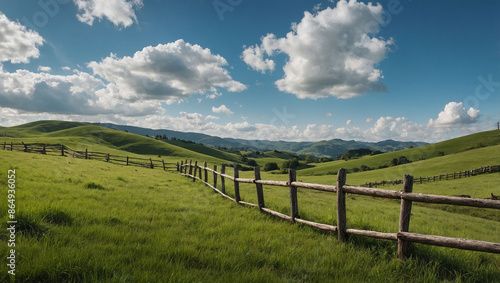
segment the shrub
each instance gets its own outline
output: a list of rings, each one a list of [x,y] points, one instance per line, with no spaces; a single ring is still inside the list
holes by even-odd
[[[269,171],[278,170],[280,169],[276,162],[269,162],[271,163],[266,163],[264,167],[264,171]]]
[[[300,164],[297,158],[293,158],[284,162],[282,166],[283,169],[296,169]]]
[[[95,182],[89,182],[84,185],[85,190],[86,189],[90,189],[105,190],[105,189],[102,185],[94,183]]]

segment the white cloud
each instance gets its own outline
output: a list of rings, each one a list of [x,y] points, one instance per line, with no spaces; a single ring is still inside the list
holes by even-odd
[[[137,23],[137,18],[135,12],[136,9],[140,9],[143,5],[142,0],[129,0],[131,1],[123,0],[72,0],[78,8],[80,14],[77,15],[78,20],[91,26],[96,18],[100,20],[106,18],[116,26],[122,26],[126,28],[134,23]]]
[[[229,108],[224,105],[222,105],[220,106],[216,108],[217,107],[212,107],[212,112],[217,113],[226,113],[224,114],[231,115],[235,113],[233,112],[229,109]]]
[[[436,120],[430,119],[428,123],[429,126],[438,127],[459,127],[464,125],[476,123],[478,119],[480,111],[471,107],[469,110],[466,110],[462,102],[449,102],[445,107],[443,111],[440,112]]]
[[[224,66],[228,64],[226,60],[219,55],[213,55],[209,49],[205,49],[198,45],[192,45],[180,39],[172,43],[158,45],[154,47],[149,46],[135,53],[133,57],[128,56],[119,58],[112,54],[98,63],[94,61],[88,64],[95,74],[110,82],[105,92],[110,96],[127,101],[150,100],[159,100],[169,103],[174,103],[189,97],[194,94],[212,94],[219,96],[219,89],[224,88],[231,92],[239,92],[245,90],[246,86],[239,82],[233,80]]]
[[[264,50],[256,44],[255,46],[251,46],[247,48],[245,48],[241,56],[242,60],[254,70],[264,73],[269,70],[269,71],[273,71],[275,68],[275,62],[270,59],[264,59]],[[267,54],[269,57],[273,53]],[[261,40],[264,41],[264,38]]]
[[[61,69],[67,71],[71,70],[71,68],[67,66],[63,66],[62,68],[61,66]]]
[[[10,21],[4,14],[0,12],[0,63],[8,61],[12,63],[29,63],[30,58],[38,58],[40,54],[38,47],[44,44],[44,40],[36,31],[29,30],[18,22]]]
[[[264,55],[271,56],[276,53],[283,53],[288,55],[289,59],[283,69],[285,74],[283,78],[275,82],[279,90],[293,94],[300,98],[316,99],[330,96],[345,99],[361,95],[370,90],[380,91],[386,88],[378,81],[383,78],[381,70],[375,67],[385,58],[393,39],[385,40],[374,36],[378,31],[382,22],[383,10],[381,5],[366,4],[354,1],[340,0],[334,9],[329,7],[314,14],[306,12],[300,23],[292,25],[292,30],[283,38],[276,38],[274,34],[269,34],[261,39],[261,45],[250,46],[243,51],[242,58],[249,66],[255,70],[263,72],[274,69],[276,63],[268,58],[264,59]]]
[[[352,120],[347,120],[346,125],[351,125],[352,124]]]
[[[329,112],[329,113],[326,114],[327,117],[332,117],[333,115],[333,114]]]
[[[221,118],[216,116],[210,115],[209,115],[204,118],[207,120],[218,120]]]
[[[38,69],[36,70],[43,72],[49,72],[51,71],[51,67],[45,66],[38,66]]]
[[[373,119],[372,118],[368,118],[364,121],[367,123],[371,123]]]

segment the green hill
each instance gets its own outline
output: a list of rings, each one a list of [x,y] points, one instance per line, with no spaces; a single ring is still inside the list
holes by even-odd
[[[117,154],[122,151],[143,155],[162,156],[166,157],[171,161],[178,161],[185,158],[189,159],[202,160],[217,162],[229,160],[234,162],[234,157],[228,154],[222,154],[213,150],[200,150],[197,152],[175,145],[143,136],[102,127],[87,123],[83,123],[56,121],[40,121],[4,129],[8,137],[4,141],[27,142],[62,143],[76,150],[82,150],[87,148],[94,151],[106,152],[115,150]]]
[[[470,135],[420,147],[392,152],[371,156],[365,156],[360,158],[347,161],[340,160],[321,164],[315,164],[315,167],[306,169],[300,171],[300,175],[320,175],[331,174],[337,172],[339,168],[345,168],[352,171],[355,167],[361,169],[362,165],[375,169],[390,167],[394,158],[399,159],[400,155],[406,157],[409,161],[414,162],[436,158],[440,158],[467,152],[471,162],[477,160],[483,159],[484,163],[478,166],[500,164],[500,153],[498,150],[500,143],[500,131],[494,130]],[[453,158],[446,157],[447,161],[453,163]],[[474,151],[482,148],[489,148],[484,151]],[[477,152],[483,152],[481,155],[473,156]],[[465,167],[457,170],[469,169],[465,163]],[[493,162],[497,164],[488,164]],[[466,164],[469,161],[465,160]]]

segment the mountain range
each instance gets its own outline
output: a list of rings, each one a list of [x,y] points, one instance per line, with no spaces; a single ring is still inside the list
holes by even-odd
[[[176,138],[177,139],[190,141],[212,147],[223,149],[256,150],[260,151],[273,150],[286,151],[301,155],[312,155],[318,157],[333,157],[347,152],[352,149],[367,148],[384,152],[406,149],[410,147],[417,147],[426,145],[429,143],[421,142],[406,142],[391,140],[386,140],[378,142],[347,141],[339,139],[326,140],[314,142],[298,142],[280,141],[258,140],[249,140],[229,138],[224,138],[198,133],[177,131],[162,129],[153,129],[131,126],[119,125],[108,123],[94,123],[97,125],[109,128],[141,135],[156,136],[165,136],[170,139]]]

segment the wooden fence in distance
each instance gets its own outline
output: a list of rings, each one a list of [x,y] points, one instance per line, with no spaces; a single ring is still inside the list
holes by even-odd
[[[2,146],[2,150],[17,151],[21,151],[31,153],[50,154],[48,155],[68,156],[83,159],[92,159],[121,164],[128,166],[134,166],[150,168],[152,169],[157,168],[161,168],[164,170],[179,170],[177,163],[168,163],[163,160],[158,160],[125,156],[113,155],[107,153],[88,151],[88,149],[81,151],[74,150],[62,144],[55,144],[33,143],[29,144],[23,143],[10,143],[4,142]]]
[[[478,168],[456,172],[443,174],[434,176],[420,177],[415,177],[413,181],[415,183],[423,184],[425,182],[434,182],[438,181],[456,179],[475,176],[483,174],[487,174],[495,172],[500,172],[500,165],[494,165],[492,166],[486,166]],[[394,180],[390,181],[369,182],[364,184],[363,186],[374,187],[389,185],[402,184],[404,180]]]
[[[346,241],[349,235],[358,235],[367,237],[397,241],[398,245],[397,255],[400,260],[407,257],[408,251],[407,246],[410,242],[461,249],[493,253],[500,253],[500,243],[489,242],[465,239],[419,234],[409,232],[412,203],[417,202],[454,205],[496,209],[500,209],[500,201],[484,199],[455,197],[413,193],[413,177],[409,175],[404,176],[402,191],[395,191],[346,185],[346,172],[344,168],[338,171],[336,185],[326,185],[298,182],[296,180],[296,174],[295,170],[289,170],[288,181],[261,180],[259,167],[254,168],[255,179],[239,178],[238,164],[233,164],[234,176],[226,174],[226,165],[222,165],[219,172],[215,164],[213,169],[207,167],[207,162],[204,162],[203,166],[188,160],[180,162],[179,170],[180,174],[202,182],[223,196],[239,204],[258,207],[260,211],[285,219],[293,223],[297,222],[324,230],[336,232],[340,242]],[[347,228],[346,205],[346,193],[376,197],[381,198],[396,199],[401,201],[399,222],[399,231],[395,233],[388,233]],[[307,189],[323,191],[337,194],[337,226],[315,222],[299,218],[297,191],[298,187]],[[263,189],[263,185],[279,186],[289,188],[290,204],[290,216],[285,214],[266,208]],[[242,201],[240,196],[239,183],[255,184],[258,203],[254,204]],[[226,179],[234,182],[234,198],[227,195],[225,185]],[[213,174],[213,184],[208,183],[208,173]],[[217,185],[218,175],[220,179],[220,186]]]

